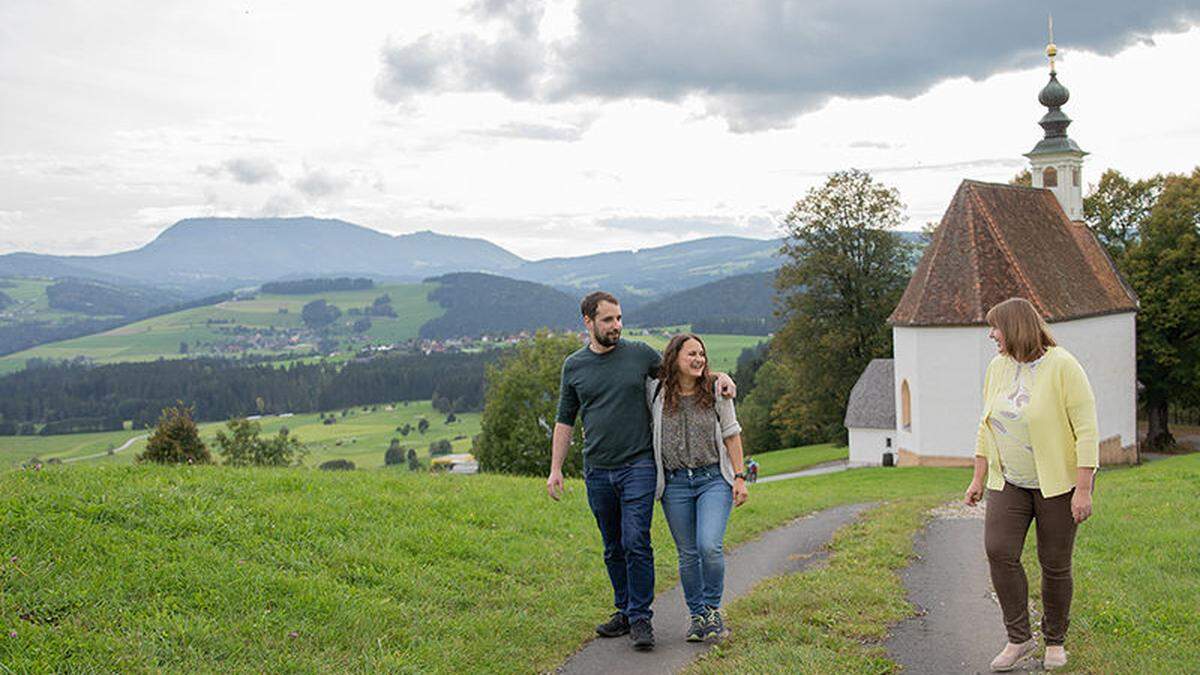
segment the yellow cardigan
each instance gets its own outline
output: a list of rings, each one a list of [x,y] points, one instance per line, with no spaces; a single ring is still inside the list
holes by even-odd
[[[1040,489],[1044,497],[1048,498],[1069,492],[1075,486],[1077,467],[1099,467],[1097,423],[1094,395],[1086,375],[1077,360],[1062,347],[1050,347],[1039,366],[1030,402],[1024,409],[1028,424]],[[1017,365],[1012,358],[998,354],[990,363],[986,371],[983,394],[984,408],[978,428],[975,455],[988,459],[987,488],[1002,491],[1005,485],[998,452],[988,422],[995,400],[1013,380]]]

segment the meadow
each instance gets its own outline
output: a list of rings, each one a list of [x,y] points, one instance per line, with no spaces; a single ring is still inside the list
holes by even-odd
[[[588,638],[612,602],[582,482],[570,480],[562,503],[548,501],[541,477],[418,475],[402,470],[327,472],[299,469],[86,465],[0,472],[0,632],[0,663],[13,672],[91,671],[262,672],[540,672],[553,669]],[[727,609],[738,632],[691,669],[695,672],[893,672],[878,642],[892,623],[912,613],[897,573],[907,565],[914,536],[933,505],[958,498],[969,475],[965,469],[870,468],[753,486],[749,502],[732,514],[727,543],[733,546],[799,516],[840,503],[877,502],[873,511],[835,536],[828,565],[767,581]],[[1200,660],[1200,454],[1102,473],[1097,495],[1099,509],[1078,541],[1072,633],[1073,670],[1111,673],[1184,672]],[[660,513],[653,526],[659,589],[675,584],[675,554]]]
[[[66,359],[83,356],[100,364],[184,357],[180,353],[180,342],[189,343],[191,353],[205,353],[207,346],[227,342],[231,336],[221,331],[239,326],[249,329],[297,329],[303,326],[301,314],[304,304],[322,298],[343,311],[341,322],[351,322],[356,318],[346,315],[348,309],[369,306],[375,298],[385,294],[389,295],[397,317],[370,317],[373,325],[364,335],[370,343],[392,343],[416,338],[421,325],[444,312],[443,307],[426,299],[435,284],[395,284],[354,291],[334,291],[304,295],[283,295],[261,294],[250,300],[232,300],[209,306],[189,309],[128,324],[106,332],[38,346],[0,358],[0,374],[22,369],[29,358]],[[296,345],[291,348],[271,352],[252,350],[248,353],[271,353],[285,355],[299,351],[310,352],[316,345]]]
[[[762,477],[799,471],[811,467],[828,462],[848,459],[848,447],[826,443],[771,451],[752,455],[753,459],[759,463],[759,476]]]
[[[384,453],[393,438],[399,438],[403,447],[412,447],[427,465],[429,457],[429,446],[433,441],[450,440],[454,452],[470,452],[472,439],[480,430],[480,413],[458,413],[454,422],[446,424],[446,415],[434,410],[429,400],[348,408],[343,418],[341,409],[324,413],[337,419],[336,424],[326,425],[317,413],[299,414],[287,417],[269,416],[259,420],[264,435],[272,435],[285,425],[291,434],[302,441],[307,452],[303,465],[316,466],[331,459],[346,459],[354,462],[357,468],[384,467]],[[145,430],[61,435],[0,437],[0,467],[18,465],[36,456],[44,462],[52,458],[63,460],[98,454],[103,456],[83,461],[90,463],[130,464],[145,448]],[[215,439],[217,431],[225,428],[225,422],[205,422],[198,425],[202,436],[217,462]],[[132,438],[141,438],[127,448],[112,456],[104,455],[109,448],[119,447]],[[422,417],[430,423],[424,435],[416,429]],[[410,423],[414,429],[404,437],[396,428]]]
[[[45,289],[56,283],[56,280],[32,278],[13,277],[0,279],[6,284],[0,290],[11,298],[15,302],[0,312],[0,324],[13,321],[27,321],[32,319],[51,322],[89,318],[117,318],[113,316],[95,316],[76,312],[51,309]]]
[[[744,349],[751,348],[769,339],[764,336],[732,335],[723,334],[701,334],[707,348],[710,370],[732,374],[736,367],[737,360]],[[643,329],[633,329],[625,332],[625,337],[647,343],[661,352],[667,345],[669,337],[649,332]],[[684,332],[691,327],[685,326],[668,328],[669,333]]]
[[[612,601],[582,481],[570,480],[562,503],[546,499],[543,478],[414,474],[404,470],[325,472],[311,470],[89,465],[0,472],[0,629],[0,662],[14,672],[51,672],[66,666],[81,671],[264,672],[399,672],[520,673],[553,669],[591,635],[594,624],[607,616]],[[752,487],[750,501],[734,513],[727,542],[733,545],[804,514],[836,504],[924,496],[950,499],[967,477],[962,469],[865,469]],[[676,583],[675,552],[660,513],[653,529],[659,589]]]

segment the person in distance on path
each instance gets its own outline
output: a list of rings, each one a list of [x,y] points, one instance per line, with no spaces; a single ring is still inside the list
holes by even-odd
[[[729,634],[720,610],[724,584],[723,540],[731,508],[743,504],[748,496],[739,423],[736,418],[733,401],[718,396],[715,378],[710,374],[704,342],[695,334],[674,335],[665,349],[658,378],[647,381],[646,394],[652,412],[654,452],[657,474],[656,496],[660,501],[678,552],[680,577],[690,618],[686,641],[719,640]]]
[[[551,466],[546,488],[550,497],[559,501],[563,492],[562,468],[571,440],[576,416],[581,416],[584,427],[583,465],[588,500],[604,543],[604,560],[613,589],[616,612],[595,630],[604,638],[629,634],[635,649],[648,650],[654,647],[651,606],[654,595],[654,571],[650,532],[657,474],[653,457],[650,417],[645,398],[645,380],[657,373],[661,358],[654,349],[645,344],[621,339],[622,317],[619,301],[609,293],[597,291],[583,298],[581,312],[589,343],[564,360],[557,415],[552,440]],[[722,392],[734,395],[733,381],[724,375],[720,376]]]
[[[990,664],[994,671],[1008,671],[1037,647],[1030,631],[1028,585],[1020,558],[1031,520],[1036,522],[1037,550],[1042,572],[1043,619],[1042,630],[1046,646],[1043,664],[1047,670],[1066,665],[1067,655],[1064,648],[1073,590],[1071,563],[1076,529],[1092,514],[1092,490],[1099,459],[1095,399],[1087,377],[1077,360],[1054,341],[1046,324],[1032,304],[1023,298],[1012,298],[994,306],[985,316],[999,353],[987,367],[984,384],[984,408],[978,428],[974,474],[963,501],[973,505],[983,498],[986,486],[985,546],[992,580],[1001,608],[1009,642]]]

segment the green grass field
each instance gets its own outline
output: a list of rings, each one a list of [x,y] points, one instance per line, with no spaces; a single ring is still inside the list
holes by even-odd
[[[1105,673],[1193,673],[1200,662],[1200,501],[1200,453],[1137,467],[1106,470],[1098,478],[1092,518],[1079,529],[1073,561],[1075,587],[1067,646],[1070,658],[1066,672]],[[907,565],[914,536],[936,496],[917,496],[884,506],[836,536],[829,565],[824,569],[772,579],[729,607],[730,622],[738,628],[732,639],[688,670],[692,673],[745,672],[841,672],[884,673],[896,670],[878,645],[890,625],[912,614],[897,573]],[[1024,559],[1035,606],[1039,607],[1040,572],[1036,559],[1036,542],[1031,529]],[[1002,624],[977,626],[981,638],[1003,643]],[[948,494],[958,497],[967,482],[964,472],[962,484]],[[860,475],[860,469],[839,475]]]
[[[338,472],[203,467],[102,466],[88,465],[0,473],[0,648],[0,662],[13,672],[54,671],[69,662],[77,671],[264,672],[394,672],[523,673],[553,669],[592,635],[592,626],[608,614],[611,597],[601,558],[601,548],[581,481],[572,480],[561,504],[546,499],[543,478],[412,474],[404,470]],[[749,503],[735,511],[727,540],[732,546],[799,516],[834,504],[918,496],[945,497],[957,492],[968,475],[960,469],[864,469],[752,487]],[[653,528],[660,589],[674,585],[676,559],[661,513]]]
[[[480,430],[481,413],[460,413],[452,424],[445,424],[446,416],[434,410],[429,400],[398,404],[391,412],[384,405],[350,408],[347,417],[340,417],[340,410],[329,412],[337,416],[337,424],[324,425],[316,413],[295,415],[287,418],[273,416],[259,420],[264,434],[274,434],[283,426],[303,442],[308,453],[304,463],[311,467],[332,459],[349,459],[359,468],[374,468],[384,466],[384,454],[394,436],[401,439],[401,446],[414,448],[422,459],[429,460],[429,443],[440,440],[450,440],[455,452],[470,452],[472,439]],[[106,452],[108,448],[121,446],[126,440],[146,434],[145,430],[135,431],[39,436],[0,437],[0,467],[17,465],[35,456],[45,461],[51,458],[65,459]],[[117,454],[84,461],[90,463],[130,464],[145,448],[144,438]],[[216,456],[215,434],[224,427],[223,421],[199,424],[202,437]],[[431,424],[425,434],[420,434],[415,428],[422,416]],[[409,422],[414,428],[407,438],[395,430]]]
[[[743,349],[750,348],[768,339],[763,336],[730,335],[715,334],[711,335],[701,335],[708,351],[710,369],[714,371],[732,373],[736,366],[737,359],[740,355]],[[630,339],[645,342],[661,352],[667,345],[669,338],[658,335],[647,334],[642,330],[636,329],[625,334]],[[681,331],[687,327],[680,327]]]
[[[766,476],[794,472],[820,464],[837,460],[843,460],[848,458],[848,447],[844,446],[838,447],[831,444],[819,444],[785,449],[751,455],[759,464],[759,476]]]
[[[372,327],[365,333],[372,343],[390,343],[415,338],[421,325],[445,312],[440,306],[427,300],[427,295],[435,284],[396,284],[366,290],[330,292],[307,295],[260,295],[252,300],[229,301],[210,306],[190,309],[129,324],[103,333],[42,345],[0,358],[0,374],[23,369],[28,358],[64,359],[84,355],[99,363],[153,360],[159,358],[180,358],[179,347],[181,342],[202,343],[196,353],[203,353],[203,343],[224,342],[230,338],[219,331],[237,324],[250,328],[297,328],[302,325],[301,312],[304,305],[321,297],[343,310],[342,322],[352,322],[355,318],[344,314],[349,308],[369,306],[374,298],[387,293],[398,317],[371,317]],[[232,322],[228,324],[209,324],[209,320]],[[300,347],[307,352],[313,345]]]
[[[54,322],[67,320],[117,318],[113,316],[95,316],[78,312],[64,311],[51,308],[45,290],[49,286],[55,284],[57,280],[30,278],[0,278],[4,282],[14,284],[10,287],[0,287],[0,291],[12,298],[16,302],[0,312],[0,324],[33,320]]]

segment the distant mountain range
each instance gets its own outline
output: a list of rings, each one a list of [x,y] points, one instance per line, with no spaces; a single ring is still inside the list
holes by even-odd
[[[304,218],[198,218],[179,221],[142,248],[120,253],[95,256],[60,256],[25,253],[0,254],[0,276],[25,276],[89,278],[116,284],[146,284],[178,290],[194,297],[275,280],[339,276],[368,276],[385,281],[412,281],[457,272],[482,272],[542,283],[570,290],[605,288],[635,301],[741,273],[766,271],[778,267],[779,241],[731,237],[714,237],[646,249],[529,262],[486,240],[424,232],[394,236],[341,220]]]

